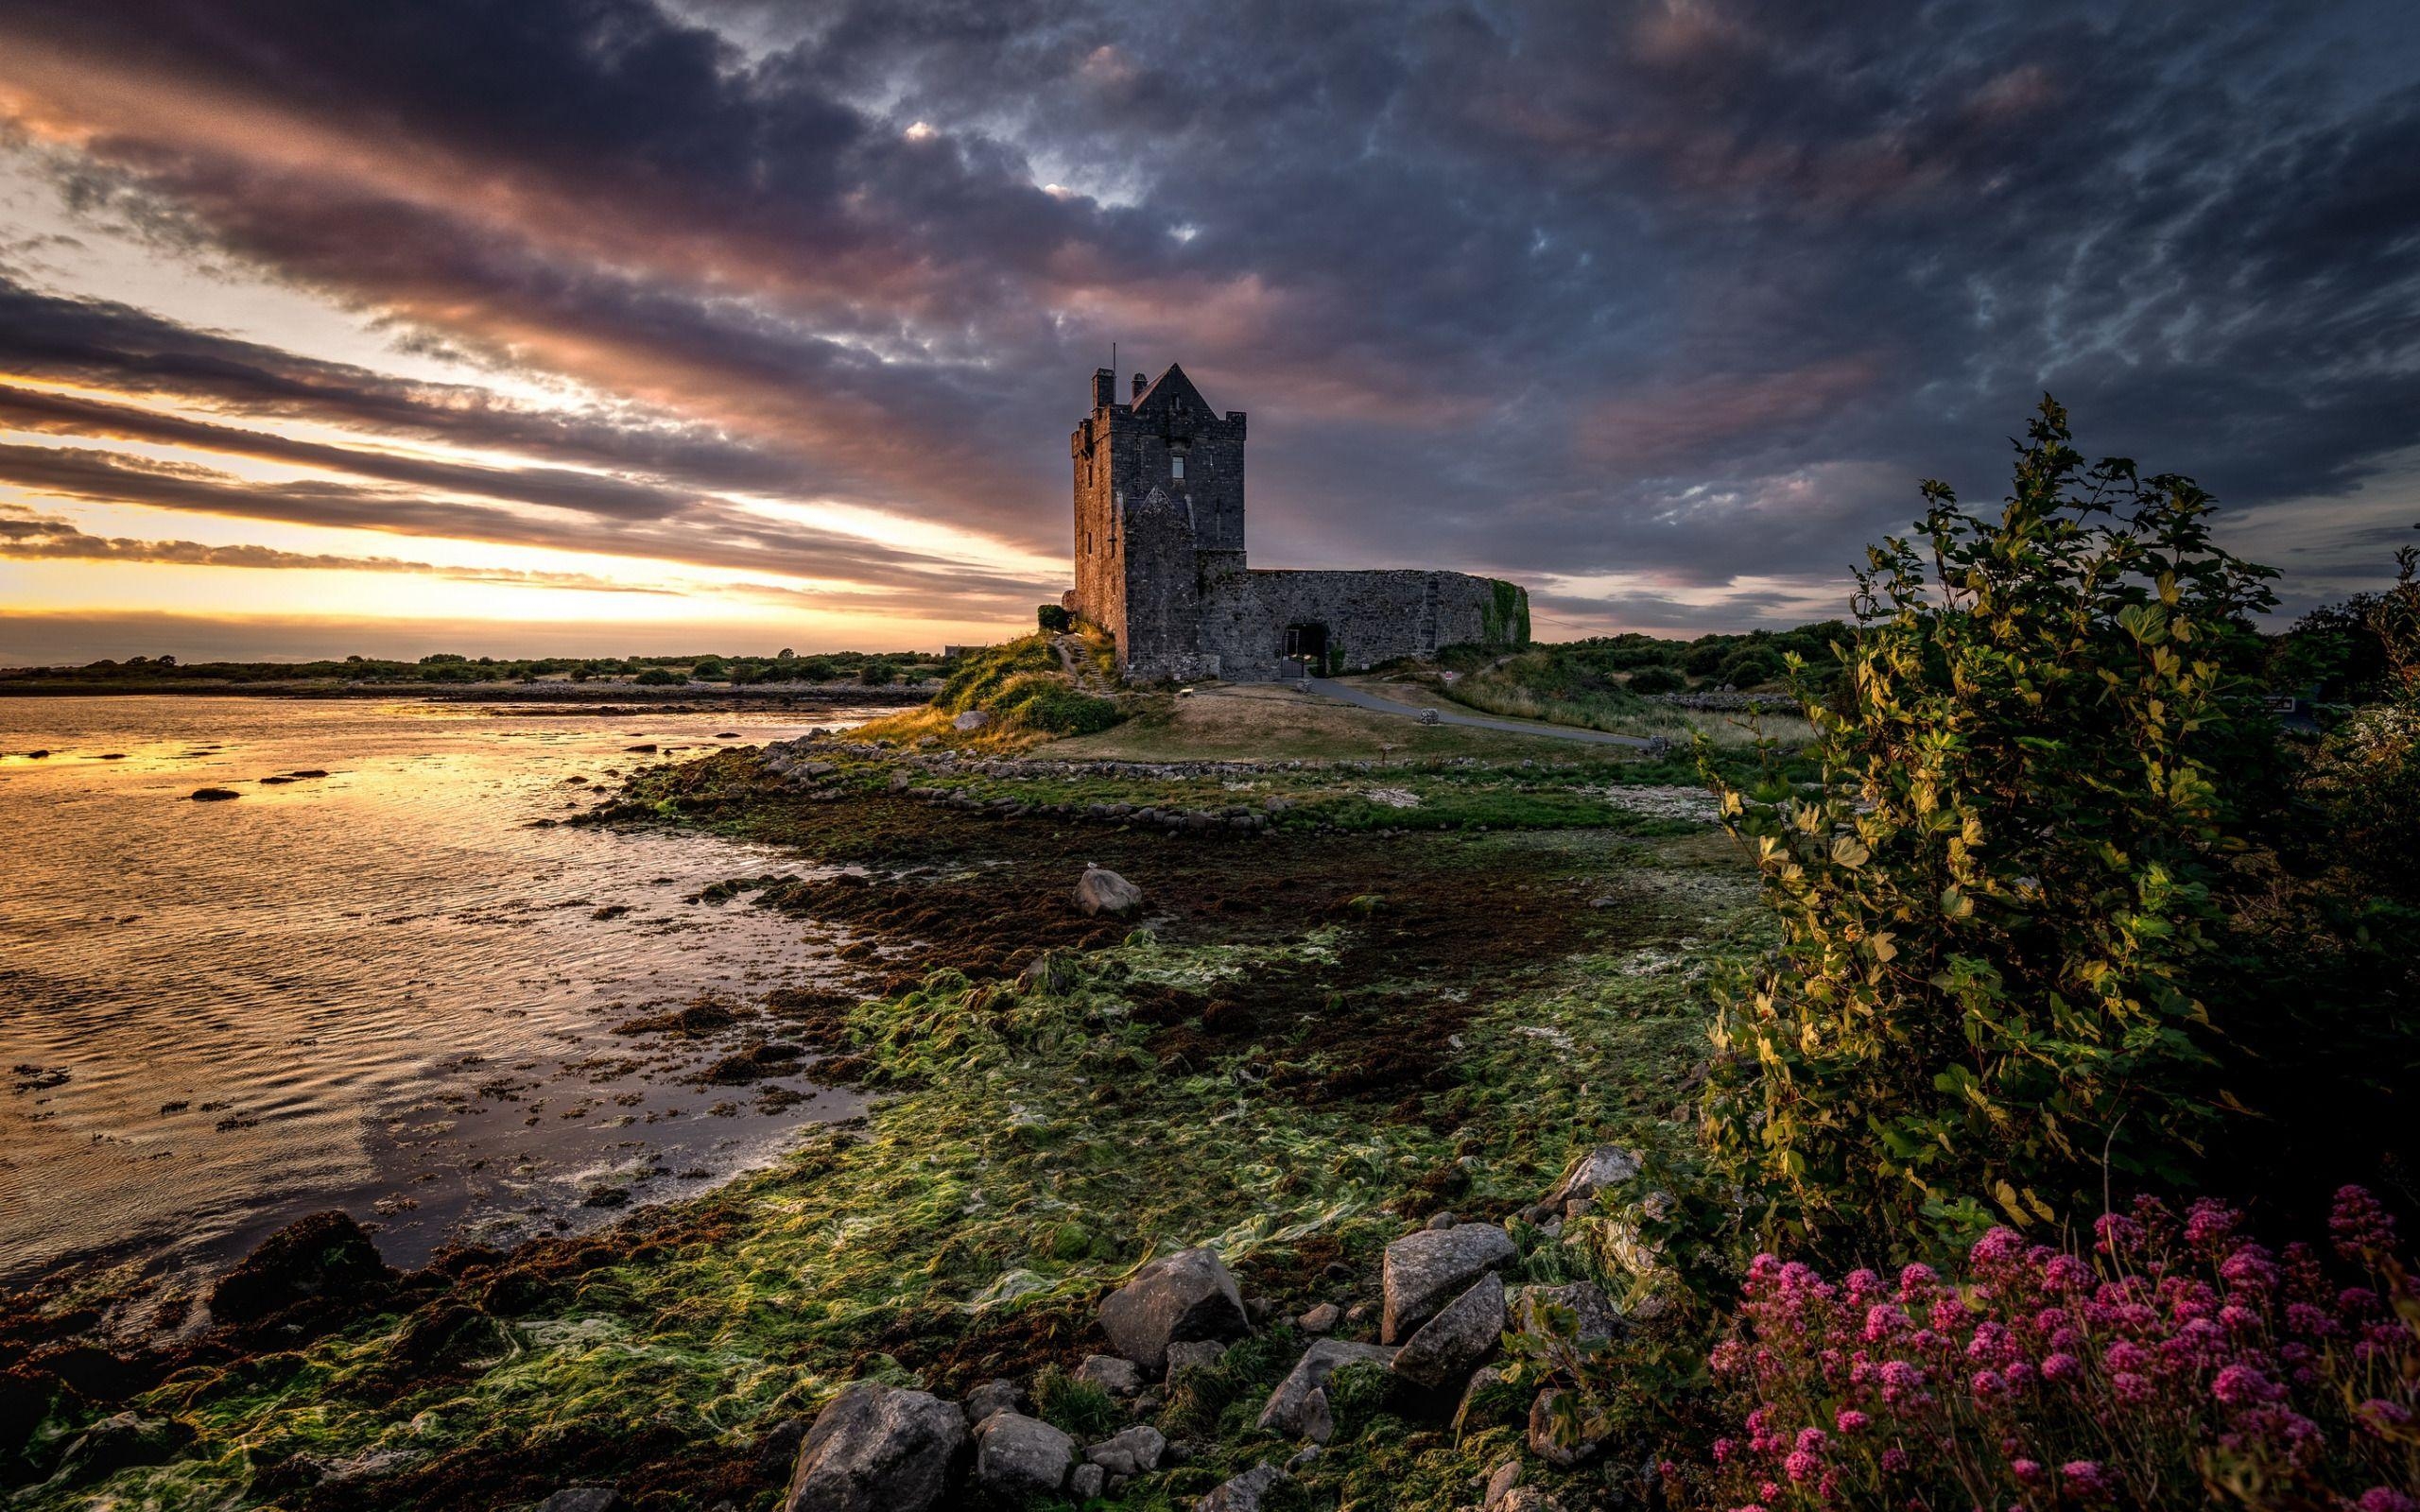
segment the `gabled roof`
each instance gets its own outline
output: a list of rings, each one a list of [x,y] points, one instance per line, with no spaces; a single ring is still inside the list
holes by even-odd
[[[1132,409],[1138,413],[1164,396],[1169,402],[1188,400],[1205,413],[1215,415],[1200,392],[1179,365],[1173,363],[1132,403]]]

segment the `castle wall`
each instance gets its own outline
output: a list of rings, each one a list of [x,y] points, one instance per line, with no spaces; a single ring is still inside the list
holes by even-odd
[[[1415,570],[1249,571],[1208,585],[1199,597],[1201,650],[1218,661],[1218,676],[1236,681],[1272,680],[1296,676],[1296,664],[1284,657],[1287,629],[1295,625],[1321,625],[1341,670],[1357,670],[1400,657],[1431,654],[1443,645],[1468,643],[1512,645],[1527,634],[1526,593],[1511,585],[1461,573]]]

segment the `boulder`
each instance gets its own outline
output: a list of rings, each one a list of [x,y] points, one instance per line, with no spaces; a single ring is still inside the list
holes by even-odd
[[[784,1512],[925,1512],[943,1503],[955,1468],[967,1450],[967,1430],[961,1410],[926,1393],[869,1383],[850,1387],[824,1408],[804,1438],[782,1507]]]
[[[1141,1390],[1145,1383],[1143,1372],[1134,1363],[1117,1356],[1094,1354],[1087,1356],[1074,1373],[1074,1379],[1095,1386],[1120,1400],[1133,1397]]]
[[[1023,1392],[1013,1382],[1003,1379],[995,1379],[976,1387],[968,1393],[963,1405],[964,1416],[970,1427],[978,1427],[987,1418],[997,1412],[1018,1410],[1023,1400]]]
[[[1064,1483],[1077,1456],[1074,1438],[1048,1423],[1010,1410],[992,1414],[976,1433],[976,1480],[996,1494],[1011,1498],[1037,1497],[1057,1492]]]
[[[251,1325],[303,1303],[353,1304],[369,1302],[385,1294],[398,1277],[385,1263],[366,1231],[346,1213],[332,1211],[310,1214],[275,1232],[215,1283],[208,1301],[213,1318],[221,1323]]]
[[[1107,1482],[1107,1472],[1099,1466],[1088,1463],[1079,1466],[1071,1472],[1068,1488],[1071,1496],[1079,1504],[1099,1497],[1103,1494]]]
[[[1599,1192],[1634,1178],[1641,1172],[1641,1161],[1635,1153],[1620,1146],[1605,1145],[1595,1148],[1577,1159],[1545,1204],[1559,1209],[1571,1201],[1594,1197]]]
[[[628,1504],[614,1488],[601,1486],[574,1486],[556,1491],[538,1503],[535,1512],[624,1512]]]
[[[1490,1271],[1408,1337],[1390,1366],[1393,1372],[1422,1386],[1436,1390],[1467,1375],[1495,1349],[1505,1326],[1505,1290],[1500,1277]]]
[[[1258,1427],[1296,1437],[1305,1435],[1312,1393],[1321,1391],[1335,1370],[1346,1364],[1366,1361],[1381,1365],[1389,1364],[1397,1352],[1392,1349],[1329,1338],[1314,1341],[1283,1382],[1274,1389],[1257,1422]]]
[[[1227,1343],[1215,1340],[1171,1342],[1167,1352],[1167,1366],[1166,1380],[1172,1381],[1182,1370],[1214,1368],[1224,1356],[1229,1347]]]
[[[1315,1334],[1324,1334],[1332,1332],[1341,1317],[1341,1310],[1334,1302],[1322,1302],[1297,1317],[1297,1325],[1303,1332]]]
[[[1076,885],[1074,897],[1077,907],[1087,916],[1108,915],[1126,918],[1139,912],[1143,905],[1143,895],[1139,888],[1114,871],[1088,865]]]
[[[1156,1260],[1144,1266],[1131,1281],[1105,1299],[1099,1310],[1099,1322],[1118,1353],[1141,1367],[1148,1377],[1160,1378],[1167,1371],[1168,1345],[1180,1342],[1236,1338],[1249,1332],[1249,1321],[1234,1280],[1215,1250],[1201,1246]]]
[[[1195,1512],[1261,1512],[1272,1491],[1289,1479],[1279,1467],[1262,1464],[1219,1485],[1195,1503]]]
[[[1627,1330],[1627,1320],[1596,1283],[1584,1280],[1557,1285],[1527,1285],[1516,1289],[1512,1299],[1512,1324],[1516,1331],[1535,1335],[1544,1332],[1540,1323],[1540,1310],[1548,1306],[1567,1309],[1577,1316],[1577,1338],[1613,1339]]]
[[[1150,1472],[1158,1468],[1167,1448],[1167,1440],[1158,1430],[1149,1425],[1138,1424],[1087,1449],[1084,1457],[1109,1474],[1131,1477]]]
[[[987,711],[977,709],[966,711],[957,715],[952,722],[954,730],[959,731],[974,731],[982,730],[991,724],[993,718]]]
[[[1495,1512],[1505,1499],[1519,1484],[1522,1472],[1522,1463],[1517,1459],[1508,1459],[1496,1467],[1490,1476],[1482,1499],[1482,1512]]]
[[[1472,1223],[1443,1230],[1422,1229],[1387,1246],[1382,1265],[1383,1312],[1380,1340],[1390,1344],[1399,1343],[1443,1304],[1465,1290],[1478,1277],[1512,1260],[1516,1252],[1512,1240],[1501,1228]]]
[[[1584,1440],[1566,1446],[1556,1442],[1552,1430],[1554,1404],[1565,1394],[1560,1387],[1541,1391],[1532,1403],[1527,1428],[1527,1442],[1530,1452],[1550,1464],[1562,1468],[1570,1468],[1593,1456],[1599,1447],[1595,1442]]]
[[[1300,1415],[1300,1436],[1316,1446],[1323,1446],[1333,1439],[1336,1426],[1333,1408],[1323,1386],[1313,1388],[1305,1398]]]

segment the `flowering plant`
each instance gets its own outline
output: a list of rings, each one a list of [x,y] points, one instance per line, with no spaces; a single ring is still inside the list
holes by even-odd
[[[2217,1201],[2197,1202],[2182,1218],[2155,1200],[2100,1219],[2090,1258],[2027,1242],[2010,1228],[1995,1228],[1973,1246],[1962,1278],[1912,1263],[1893,1280],[1858,1269],[1835,1285],[1806,1265],[1760,1254],[1749,1268],[1739,1332],[1716,1347],[1708,1363],[1743,1399],[1743,1433],[1715,1441],[1711,1483],[1725,1508],[1842,1507],[2044,1509],[2207,1504],[2375,1512],[2420,1512],[2420,1297],[2395,1253],[2392,1220],[2364,1189],[2343,1188],[2331,1216],[2333,1261],[2299,1243],[2275,1253],[2239,1234],[2240,1214]]]

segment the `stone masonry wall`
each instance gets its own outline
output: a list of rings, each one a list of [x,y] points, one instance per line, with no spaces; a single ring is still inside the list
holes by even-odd
[[[1219,662],[1218,675],[1236,681],[1272,680],[1295,676],[1296,666],[1283,656],[1288,627],[1314,624],[1325,627],[1331,654],[1340,652],[1342,670],[1357,670],[1399,657],[1430,654],[1443,645],[1463,643],[1510,643],[1507,628],[1491,625],[1497,589],[1492,580],[1464,574],[1416,570],[1252,571],[1208,585],[1199,602],[1201,647]]]

